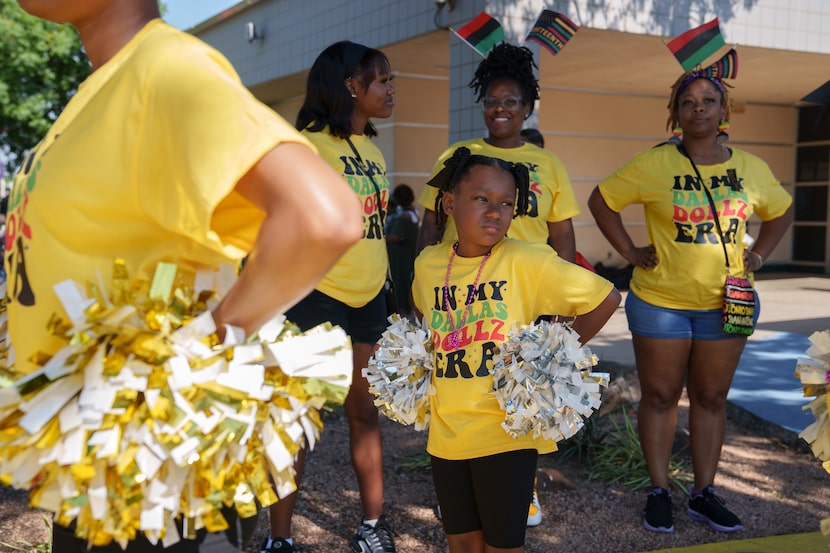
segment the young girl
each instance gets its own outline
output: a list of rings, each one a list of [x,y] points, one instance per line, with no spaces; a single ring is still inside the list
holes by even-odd
[[[620,295],[610,282],[558,257],[550,247],[505,237],[514,215],[524,215],[528,208],[528,172],[525,166],[471,153],[464,147],[457,149],[429,184],[439,189],[435,211],[441,224],[451,215],[457,227],[457,242],[428,247],[416,258],[413,300],[433,333],[436,351],[433,396],[427,449],[432,457],[433,477],[451,552],[523,551],[528,505],[531,499],[538,454],[556,451],[556,443],[526,436],[514,439],[499,426],[505,416],[492,392],[492,371],[498,345],[506,341],[512,326],[530,323],[543,313],[576,317],[572,325],[585,342],[605,324],[620,302]]]

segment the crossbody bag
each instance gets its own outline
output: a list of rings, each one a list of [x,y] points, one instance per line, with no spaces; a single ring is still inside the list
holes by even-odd
[[[379,226],[382,228],[385,223],[386,217],[386,213],[383,208],[380,188],[352,141],[347,136],[346,141],[350,147],[360,168],[373,184],[375,191],[379,217],[380,217]],[[387,314],[390,315],[397,312],[398,307],[395,292],[395,285],[391,273],[388,257],[387,258],[386,277],[384,285],[384,292],[387,308]]]
[[[725,278],[722,312],[722,328],[724,333],[748,336],[754,332],[756,301],[755,291],[750,280],[743,277],[736,277],[729,274],[730,267],[728,254],[716,207],[711,193],[705,184],[699,171],[694,161],[681,143],[677,148],[684,156],[688,158],[705,193],[711,209],[716,227],[723,249],[727,274]]]

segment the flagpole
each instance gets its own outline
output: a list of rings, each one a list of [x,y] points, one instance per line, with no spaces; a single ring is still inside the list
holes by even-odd
[[[480,51],[473,45],[465,39],[458,34],[452,27],[448,27],[448,28],[452,33],[466,44],[472,48],[475,52],[482,56],[482,58],[486,58],[487,56]]]

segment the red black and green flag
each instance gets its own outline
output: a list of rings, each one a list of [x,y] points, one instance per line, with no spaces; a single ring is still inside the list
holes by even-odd
[[[725,44],[719,25],[718,18],[715,19],[696,28],[687,31],[671,41],[667,45],[685,71],[690,71],[700,64]]]
[[[504,36],[503,30],[499,22],[485,12],[482,12],[474,19],[457,30],[451,29],[454,33],[466,43],[472,47],[485,58],[491,48],[503,40]]]
[[[545,9],[539,17],[526,38],[526,40],[532,40],[548,50],[552,55],[556,55],[575,34],[579,27],[564,15],[550,10]]]

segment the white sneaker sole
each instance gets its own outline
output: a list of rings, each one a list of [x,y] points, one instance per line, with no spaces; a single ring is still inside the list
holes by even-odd
[[[531,505],[536,508],[536,513],[532,515],[528,512],[527,524],[525,524],[529,527],[534,527],[539,525],[542,521],[542,512],[541,507],[538,500],[538,497],[534,489],[534,492]]]

